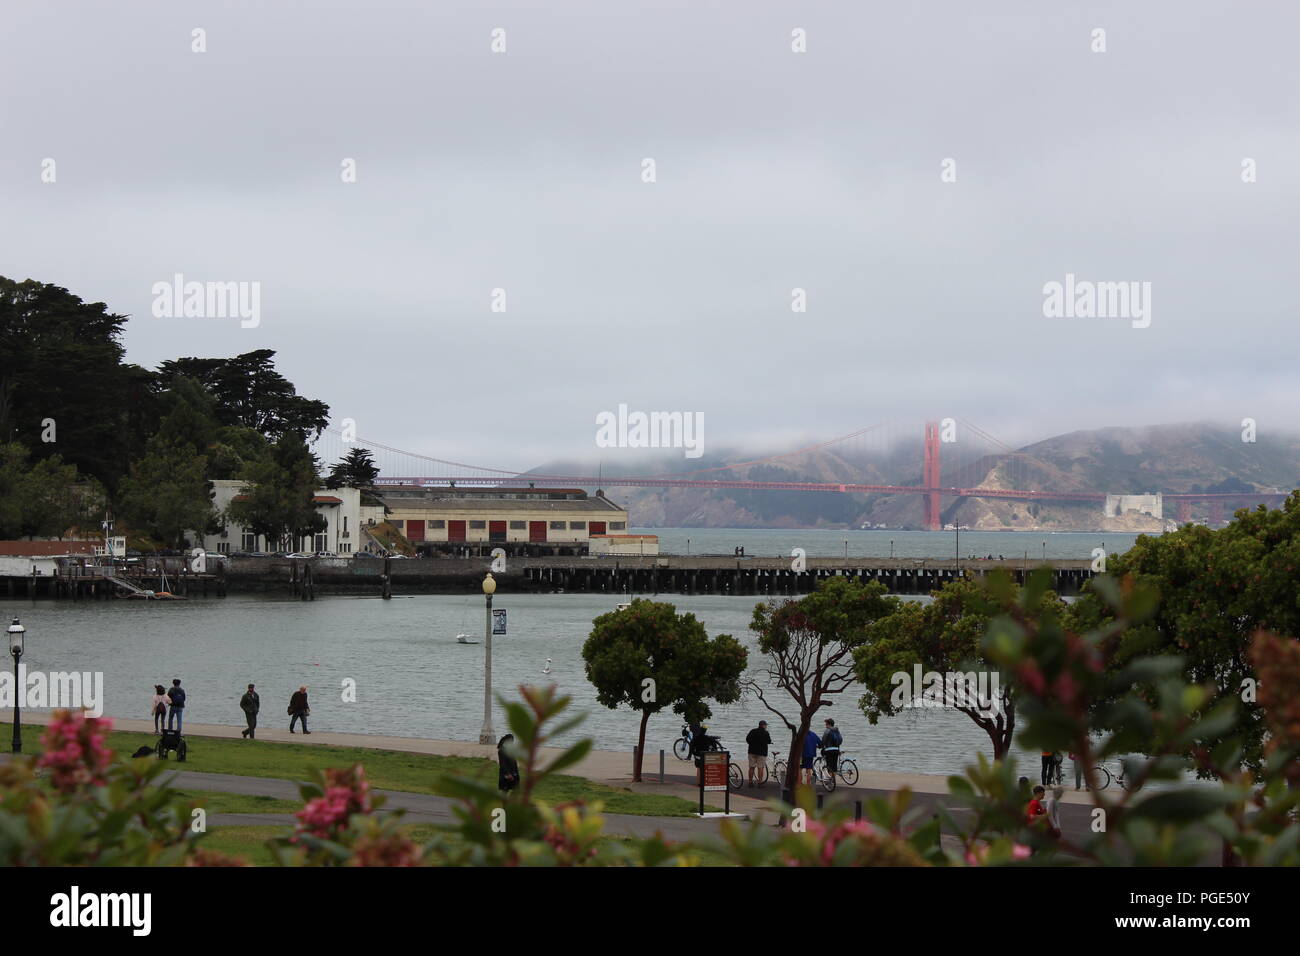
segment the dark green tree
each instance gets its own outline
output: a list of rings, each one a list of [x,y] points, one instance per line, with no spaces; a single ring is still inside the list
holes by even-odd
[[[347,487],[368,490],[372,488],[381,471],[375,464],[371,450],[363,448],[354,448],[349,450],[345,457],[333,465],[326,481],[326,487],[332,489]]]
[[[582,650],[588,679],[596,689],[598,702],[612,710],[624,704],[641,714],[638,736],[638,758],[633,781],[641,781],[647,722],[652,715],[668,707],[689,721],[704,720],[712,714],[708,702],[731,703],[740,697],[740,679],[746,667],[748,652],[729,634],[710,639],[702,623],[691,614],[677,614],[674,604],[634,599],[630,607],[597,617]]]
[[[63,288],[30,280],[18,282],[0,276],[0,441],[21,441],[35,460],[56,455],[84,475],[94,477],[111,490],[127,471],[130,459],[141,451],[153,420],[151,374],[139,367],[122,363],[124,349],[119,340],[127,316],[110,313],[104,303],[86,303]]]
[[[812,594],[777,604],[759,603],[754,609],[751,628],[758,636],[758,645],[766,664],[766,682],[749,678],[744,685],[770,711],[779,717],[792,734],[785,787],[794,790],[804,741],[817,711],[833,705],[833,698],[842,693],[854,682],[854,651],[867,640],[870,625],[896,610],[900,600],[886,595],[886,588],[879,582],[860,583],[849,578],[835,577],[824,580]]]
[[[874,726],[882,716],[897,716],[917,698],[963,713],[990,737],[994,759],[1003,759],[1009,751],[1017,722],[1010,675],[1002,674],[981,648],[991,619],[1009,611],[1010,591],[980,587],[962,579],[931,593],[932,602],[900,602],[893,611],[869,625],[865,641],[853,651],[855,676],[865,689],[858,705]],[[1037,613],[1043,617],[1065,614],[1065,604],[1050,590],[1042,595]],[[922,674],[939,677],[916,683],[917,670]],[[978,677],[986,674],[982,686]]]
[[[1242,742],[1244,766],[1255,773],[1261,769],[1266,727],[1255,691],[1258,678],[1248,656],[1254,633],[1262,628],[1293,640],[1300,634],[1300,490],[1289,497],[1282,509],[1241,510],[1230,524],[1218,530],[1192,524],[1158,537],[1140,536],[1131,550],[1108,560],[1107,574],[1103,577],[1159,594],[1159,607],[1151,617],[1113,637],[1107,645],[1106,665],[1116,672],[1149,655],[1176,655],[1183,663],[1183,678],[1189,683],[1214,687],[1215,691],[1196,712],[1203,717],[1230,699],[1245,703],[1236,712],[1235,722],[1218,736]],[[1071,607],[1075,629],[1102,628],[1115,617],[1097,579]],[[1131,689],[1148,700],[1154,700],[1153,684]]]
[[[0,445],[0,538],[62,538],[72,530],[98,526],[98,514],[104,506],[103,487],[81,475],[74,466],[64,463],[58,454],[32,463],[26,448],[15,442]]]
[[[247,482],[240,496],[236,497],[226,509],[229,520],[246,528],[252,533],[265,536],[270,542],[289,542],[323,531],[326,526],[325,520],[317,511],[313,500],[319,481],[317,460],[301,437],[295,434],[286,434],[267,448],[265,454],[247,464],[240,477]]]
[[[220,424],[252,428],[274,442],[288,434],[317,437],[329,421],[329,407],[325,402],[308,399],[297,394],[294,385],[274,368],[275,350],[262,349],[227,358],[180,358],[163,363],[159,368],[159,374],[168,378],[178,374],[194,378],[203,385],[216,400]]]

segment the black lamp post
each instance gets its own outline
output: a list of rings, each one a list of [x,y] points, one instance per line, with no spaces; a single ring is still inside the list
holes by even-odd
[[[22,747],[20,721],[20,702],[22,691],[22,685],[19,680],[19,663],[24,650],[25,628],[16,616],[8,629],[10,652],[14,661],[14,711],[12,745],[12,753],[21,753]]]

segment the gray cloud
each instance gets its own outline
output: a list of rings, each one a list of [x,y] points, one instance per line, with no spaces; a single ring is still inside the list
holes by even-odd
[[[134,362],[277,348],[285,374],[374,439],[444,457],[510,467],[594,455],[595,413],[617,407],[704,411],[709,441],[740,447],[797,435],[830,437],[879,420],[958,416],[1016,443],[1075,428],[1204,419],[1290,429],[1297,405],[1291,276],[1297,256],[1300,141],[1293,42],[1300,15],[1281,4],[1101,3],[1062,13],[1031,3],[891,9],[839,3],[288,4],[13,4],[0,44],[2,256],[4,274],[48,280],[133,315],[125,341]],[[150,285],[179,271],[188,278],[261,281],[263,322],[152,318]],[[1072,272],[1084,279],[1152,282],[1152,327],[1134,330],[1124,319],[1044,319],[1041,287]],[[508,54],[489,53],[489,30],[507,29]],[[790,53],[790,29],[807,28],[809,53]],[[209,53],[190,53],[190,28],[206,28]],[[41,158],[58,161],[58,184],[39,183]],[[808,314],[790,313],[791,288],[808,290]],[[359,182],[340,183],[342,158],[357,158]],[[1240,182],[1242,157],[1258,160],[1259,182]],[[1107,29],[1107,53],[1088,51],[1093,27]],[[508,313],[488,311],[494,287],[507,289]],[[658,183],[639,181],[641,158],[656,159]],[[958,182],[940,183],[940,162],[956,159]]]

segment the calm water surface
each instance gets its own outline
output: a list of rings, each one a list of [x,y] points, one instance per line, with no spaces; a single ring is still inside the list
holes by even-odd
[[[247,683],[255,682],[262,697],[262,725],[287,725],[284,707],[299,684],[308,684],[314,730],[468,740],[477,740],[482,719],[484,646],[456,644],[458,632],[482,635],[485,609],[481,597],[423,595],[385,600],[366,597],[322,597],[313,602],[250,596],[180,602],[6,602],[5,613],[20,615],[27,628],[28,669],[104,671],[106,715],[147,719],[152,685],[180,677],[188,693],[187,721],[243,726],[238,701]],[[554,683],[590,716],[574,735],[592,736],[599,749],[630,750],[635,742],[638,715],[627,709],[612,711],[598,705],[579,656],[593,619],[626,597],[583,594],[497,594],[493,605],[509,611],[509,636],[494,639],[493,681],[498,692],[512,691],[521,683]],[[860,691],[851,687],[828,712],[845,733],[846,748],[867,769],[948,774],[959,770],[979,751],[989,752],[988,738],[963,716],[940,710],[913,711],[871,727],[855,706]],[[699,617],[711,635],[729,633],[751,648],[751,664],[760,660],[748,627],[755,600],[752,596],[660,596]],[[743,751],[744,734],[766,716],[775,742],[784,742],[779,723],[754,700],[716,709],[709,729],[734,751]],[[667,712],[650,719],[647,748],[670,748],[680,729],[680,719]],[[356,703],[342,702],[342,684],[348,677],[356,681]],[[1024,772],[1036,779],[1038,759],[1033,753]],[[499,708],[494,708],[497,734],[506,726]]]

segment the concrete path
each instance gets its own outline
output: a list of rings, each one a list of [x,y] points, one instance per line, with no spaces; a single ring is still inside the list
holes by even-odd
[[[633,792],[676,796],[694,803],[699,802],[693,765],[666,753],[664,783],[659,782],[657,751],[647,756],[644,781],[632,783],[632,753],[592,750],[584,760],[564,772]],[[313,731],[310,735],[290,734],[286,728],[259,727],[257,741],[271,741],[304,745],[328,745],[496,760],[495,747],[471,742]],[[932,814],[940,803],[951,805],[944,776],[863,771],[856,787],[841,786],[824,798],[829,803],[847,803],[888,795],[907,785],[914,791],[914,804]],[[206,790],[268,796],[294,801],[300,798],[292,781],[180,770],[174,785],[181,789]],[[609,834],[647,836],[660,831],[667,839],[685,839],[717,832],[718,820],[605,814]],[[450,822],[450,798],[406,792],[382,791],[390,797],[387,807],[407,809],[410,822]],[[730,795],[730,809],[768,825],[776,824],[776,815],[768,805],[779,798],[779,789],[771,783],[758,790],[743,789]],[[1062,808],[1062,826],[1068,836],[1081,841],[1087,837],[1091,802],[1086,791],[1076,792],[1067,785]],[[240,727],[186,723],[186,736],[241,739]],[[114,729],[152,734],[152,721],[113,718]],[[214,814],[215,821],[271,818],[270,823],[286,823],[282,814]],[[45,724],[49,714],[24,715],[24,724]],[[723,793],[709,793],[707,803],[722,807]],[[562,751],[553,748],[543,750],[543,757],[551,758]],[[746,761],[732,758],[743,767]]]
[[[644,782],[632,785],[633,758],[631,752],[593,750],[582,761],[564,772],[617,787],[634,789],[638,792],[665,793],[698,799],[693,764],[677,759],[669,749],[665,755],[665,783],[659,784],[659,755],[657,749],[649,752],[644,762]],[[447,756],[459,756],[496,760],[495,746],[462,741],[314,731],[310,734],[291,733],[278,724],[258,727],[257,740],[312,745],[330,745]],[[916,794],[947,794],[947,777],[938,775],[861,770],[856,790],[871,793],[894,792],[908,785]],[[186,722],[186,736],[241,739],[241,727]],[[152,734],[152,721],[120,718],[113,718],[114,729]],[[758,805],[778,795],[774,786],[770,785],[759,799],[750,798],[747,791],[732,794],[733,803],[738,800]],[[1067,785],[1064,803],[1090,804],[1086,791],[1076,792]],[[45,724],[49,714],[31,713],[23,716],[24,724]],[[559,754],[561,749],[543,748],[543,757],[549,759]],[[733,762],[746,769],[745,754],[733,754]],[[836,793],[849,790],[841,786]]]

